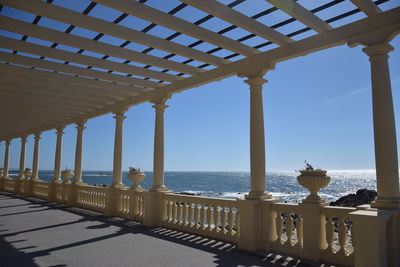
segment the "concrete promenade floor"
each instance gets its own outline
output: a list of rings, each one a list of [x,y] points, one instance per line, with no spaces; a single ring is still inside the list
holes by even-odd
[[[262,256],[248,253],[239,250],[234,246],[230,244],[176,231],[163,228],[151,228],[145,227],[138,223],[115,217],[105,217],[98,213],[54,203],[48,203],[35,198],[24,198],[16,195],[0,192],[0,267],[10,266],[17,267],[42,266],[143,266],[149,267],[164,266],[183,266],[187,267],[208,266],[306,266],[291,258],[272,254]]]

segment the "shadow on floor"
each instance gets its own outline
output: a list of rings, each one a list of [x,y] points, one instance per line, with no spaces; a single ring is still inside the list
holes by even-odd
[[[20,196],[7,193],[1,193],[0,198],[5,199],[19,199],[29,202],[25,205],[33,205],[37,207],[43,207],[43,209],[25,212],[5,214],[0,216],[8,216],[52,209],[56,209],[75,214],[81,217],[75,221],[34,228],[17,232],[13,232],[4,234],[0,234],[0,267],[11,266],[40,266],[35,263],[35,258],[49,255],[53,252],[77,246],[92,244],[104,240],[128,234],[132,235],[141,234],[168,241],[199,250],[208,252],[213,254],[215,259],[215,266],[308,266],[308,265],[290,257],[271,253],[266,253],[263,255],[256,255],[241,251],[236,246],[232,244],[195,235],[174,230],[159,227],[153,228],[145,227],[140,223],[117,217],[106,217],[101,214],[96,212],[74,207],[70,207],[56,203],[48,203],[42,200],[33,198],[25,198]],[[19,240],[8,242],[4,238],[15,236],[19,234],[37,231],[47,229],[61,227],[86,221],[96,222],[96,224],[88,226],[85,229],[103,229],[112,226],[116,226],[119,230],[112,233],[72,243],[32,252],[24,252],[21,250],[35,247],[15,248],[10,243],[21,242],[25,240]],[[66,266],[64,265],[52,265],[55,266]],[[14,207],[23,205],[14,205]]]

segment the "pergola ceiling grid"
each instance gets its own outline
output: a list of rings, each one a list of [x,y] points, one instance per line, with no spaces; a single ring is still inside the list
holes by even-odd
[[[31,9],[19,5],[21,9],[29,10],[35,14],[25,12],[18,20],[25,21],[36,27],[26,31],[6,32],[14,29],[5,27],[0,34],[0,43],[6,40],[9,44],[0,54],[0,60],[9,66],[38,72],[42,79],[51,80],[57,91],[57,75],[61,75],[63,84],[72,88],[83,81],[90,81],[89,85],[100,88],[105,96],[112,96],[113,89],[122,94],[129,94],[130,84],[134,85],[133,96],[121,102],[146,100],[148,90],[138,90],[144,87],[151,88],[168,85],[185,87],[184,83],[173,84],[180,79],[201,75],[201,71],[216,69],[220,71],[225,63],[231,61],[236,61],[245,57],[241,54],[212,43],[195,37],[197,33],[189,32],[189,35],[176,31],[180,27],[166,24],[162,21],[148,17],[149,21],[138,18],[142,23],[135,29],[146,35],[153,35],[176,44],[210,55],[214,58],[230,60],[220,65],[210,62],[197,60],[187,54],[168,52],[161,46],[152,47],[137,43],[135,39],[116,34],[110,31],[111,27],[103,33],[94,31],[97,27],[93,26],[86,29],[87,25],[81,22],[76,26],[65,23],[74,23],[66,17],[60,23],[52,20],[58,18],[51,13],[50,18],[38,16],[47,14],[40,10]],[[339,0],[325,1],[318,1],[319,6],[311,9],[305,4],[307,9],[303,16],[293,18],[265,1],[266,9],[248,18],[261,22],[271,29],[291,38],[296,36],[295,42],[315,33],[313,25],[345,24],[366,16],[365,11],[353,4],[345,3],[350,1]],[[253,33],[244,29],[233,24],[232,17],[227,22],[179,1],[169,0],[173,5],[162,4],[159,9],[156,0],[142,0],[139,5],[145,5],[158,9],[171,16],[188,21],[193,24],[204,28],[233,41],[263,52],[279,46],[266,38]],[[83,14],[97,19],[107,9],[107,18],[102,18],[118,28],[131,26],[135,18],[116,4],[120,1],[98,0],[112,6],[116,5],[115,9],[85,0],[86,6],[78,8],[72,4],[57,0],[46,0],[51,5],[66,9],[68,4],[83,19]],[[251,0],[219,1],[225,7],[238,10],[248,7],[242,13],[248,16],[259,11],[251,7]],[[33,32],[40,26],[62,32],[66,35],[79,37],[65,43],[60,39],[47,37],[44,30],[42,35]],[[108,108],[101,104],[80,102],[86,107],[80,110],[88,116]],[[27,84],[15,94],[27,99],[22,91],[29,92],[29,88],[40,87]],[[20,45],[12,46],[13,42],[26,43],[33,48],[37,45],[34,51],[23,49]],[[271,25],[267,22],[269,16],[286,14]],[[198,10],[196,18],[188,20],[183,13]],[[310,24],[303,20],[306,16],[316,19],[317,23]],[[147,55],[139,60],[131,53],[125,54],[126,51]],[[84,39],[92,41],[79,48],[73,47],[84,43]],[[377,0],[373,5],[379,5],[390,0]],[[218,27],[212,28],[213,21],[220,21]],[[126,97],[108,103],[117,104]],[[294,0],[294,3],[303,4],[303,0]],[[48,102],[42,101],[48,108],[52,105]],[[36,73],[27,71],[30,78]],[[5,12],[5,8],[0,5],[0,12]],[[155,62],[158,58],[168,63]],[[15,53],[17,57],[5,55]],[[9,0],[1,0],[7,3],[13,3]],[[38,57],[44,64],[37,62]],[[53,95],[52,99],[61,99]],[[193,0],[186,0],[189,5]],[[46,48],[54,51],[53,55]],[[112,46],[120,49],[112,50]],[[37,94],[45,95],[44,91]],[[11,89],[7,94],[13,94]],[[364,2],[368,0],[354,0]],[[131,4],[138,5],[138,1]],[[110,84],[112,88],[105,88]],[[93,109],[86,108],[93,105]],[[153,22],[158,21],[161,25]],[[295,18],[300,18],[301,22]]]

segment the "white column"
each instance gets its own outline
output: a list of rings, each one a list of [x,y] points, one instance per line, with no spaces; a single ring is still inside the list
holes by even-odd
[[[5,149],[4,164],[3,169],[4,167],[4,177],[8,177],[9,171],[9,160],[10,148],[11,142],[10,140],[6,140],[5,143],[6,144]]]
[[[84,127],[85,122],[78,122],[76,127],[77,131],[76,151],[75,156],[75,172],[74,170],[75,176],[74,183],[83,183],[82,178],[82,156],[83,136],[83,130],[87,127]]]
[[[21,149],[20,156],[19,173],[19,179],[23,179],[25,178],[24,173],[25,166],[26,152],[26,146],[27,138],[25,137],[21,137]]]
[[[254,76],[244,81],[250,86],[250,180],[250,192],[244,197],[247,199],[260,199],[271,198],[271,195],[265,193],[265,154],[264,121],[263,110],[262,87],[267,80],[263,79],[262,76]]]
[[[377,182],[377,191],[378,195],[376,200],[371,206],[385,208],[400,208],[400,202],[399,179],[398,168],[397,145],[392,93],[388,61],[388,52],[393,51],[393,47],[386,43],[381,43],[368,46],[362,50],[369,56],[371,67],[372,96],[373,108],[374,137],[375,151],[375,158]]]
[[[61,183],[61,169],[62,149],[62,137],[64,133],[64,130],[63,132],[64,127],[60,128],[58,128],[56,133],[57,135],[56,150],[55,154],[54,171],[54,175],[53,182]]]
[[[115,133],[114,151],[113,172],[113,177],[112,186],[115,187],[124,187],[123,183],[122,182],[122,160],[123,138],[123,122],[126,117],[124,114],[126,111],[126,109],[124,109],[113,113],[116,115],[114,117],[116,122]]]
[[[38,173],[39,169],[38,170],[39,156],[39,152],[40,138],[41,133],[36,133],[34,136],[34,142],[35,140],[34,147],[33,155],[32,170],[32,179],[39,179]]]
[[[156,115],[155,122],[154,146],[153,170],[153,185],[150,190],[155,191],[163,191],[168,190],[164,184],[164,112],[168,105],[166,105],[165,100],[159,102],[152,106],[155,110]]]

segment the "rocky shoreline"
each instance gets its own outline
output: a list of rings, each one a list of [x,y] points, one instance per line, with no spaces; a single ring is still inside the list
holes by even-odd
[[[365,204],[369,204],[374,200],[378,193],[374,190],[370,190],[363,188],[365,189],[361,189],[357,190],[355,194],[349,194],[338,199],[338,200],[330,202],[330,206],[350,207],[354,207]],[[192,196],[201,196],[203,195],[199,193],[183,192],[177,192],[177,194]],[[102,184],[95,184],[93,186],[101,187],[105,187],[108,185]]]
[[[354,207],[365,204],[369,204],[374,200],[378,193],[374,190],[363,189],[359,189],[355,194],[349,194],[340,198],[336,201],[330,202],[330,206],[352,207]]]

